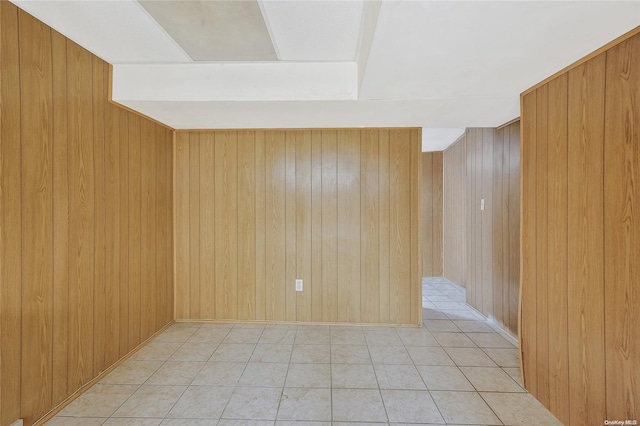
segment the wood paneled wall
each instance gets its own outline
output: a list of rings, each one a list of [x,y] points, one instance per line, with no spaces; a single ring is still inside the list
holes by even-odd
[[[466,287],[468,303],[511,333],[517,336],[517,321],[519,297],[519,231],[520,203],[520,126],[519,121],[500,128],[468,128],[466,134],[444,153],[445,221],[445,275]],[[484,199],[484,210],[481,210],[481,199]]]
[[[464,287],[466,286],[466,227],[465,198],[466,168],[466,134],[463,135],[443,153],[443,276],[451,281]]]
[[[422,251],[422,276],[435,277],[443,276],[443,152],[424,152],[422,156],[422,239],[423,246]]]
[[[7,425],[21,417],[30,425],[173,319],[172,238],[172,132],[108,102],[108,64],[4,0],[0,2],[1,35],[0,148],[0,190],[2,211],[0,227],[0,300],[2,312],[0,319],[0,424]]]
[[[522,201],[522,321],[521,346],[525,387],[566,425],[599,425],[606,419],[632,420],[640,418],[640,342],[640,226],[638,210],[640,203],[640,35],[636,35],[615,45],[523,94]]]
[[[176,137],[176,315],[178,319],[224,319],[284,321],[418,324],[421,316],[420,190],[421,146],[420,129],[360,129],[354,130],[178,131]],[[304,291],[295,292],[295,278],[304,279]]]

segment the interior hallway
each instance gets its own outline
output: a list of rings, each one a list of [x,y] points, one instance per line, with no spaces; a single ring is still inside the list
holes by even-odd
[[[272,325],[232,323],[176,323],[59,413],[47,425],[242,425],[371,423],[418,424],[555,425],[560,423],[537,401],[521,387],[518,352],[512,340],[465,303],[465,290],[443,278],[424,278],[423,283],[424,328],[390,327],[365,327],[342,325]]]

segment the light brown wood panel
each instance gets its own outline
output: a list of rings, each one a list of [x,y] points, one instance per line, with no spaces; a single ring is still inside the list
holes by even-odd
[[[22,311],[23,315],[22,332],[22,365],[31,365],[30,369],[22,370],[21,395],[22,410],[30,414],[29,419],[43,415],[51,405],[51,392],[52,376],[51,361],[53,346],[51,330],[53,301],[52,297],[53,281],[51,272],[53,267],[52,208],[52,110],[51,37],[50,29],[23,11],[19,11],[19,37],[21,73],[20,85],[21,97],[21,122],[34,124],[21,127],[22,171],[22,250],[29,255],[22,257]]]
[[[76,389],[89,381],[93,376],[93,332],[95,277],[94,259],[95,243],[95,224],[94,155],[91,96],[92,82],[91,54],[74,43],[67,41],[67,76],[69,128],[69,220],[74,226],[69,228],[69,271],[69,305],[78,308],[70,310],[69,325],[69,362],[68,385],[70,389]]]
[[[536,213],[536,232],[537,286],[536,313],[537,323],[536,327],[537,333],[537,358],[538,362],[537,377],[538,390],[536,396],[545,406],[549,407],[549,358],[548,333],[549,309],[548,311],[549,292],[548,253],[549,249],[548,238],[549,233],[548,224],[548,161],[549,157],[548,124],[548,107],[549,101],[548,86],[544,86],[537,90],[536,153]]]
[[[216,308],[215,297],[215,260],[216,256],[215,245],[215,158],[215,135],[205,133],[200,135],[199,154],[200,171],[199,178],[200,201],[199,222],[200,228],[199,237],[200,275],[198,283],[202,283],[199,290],[200,297],[199,304],[199,311],[201,315],[208,317],[215,317]]]
[[[215,259],[215,291],[216,314],[218,318],[237,318],[238,308],[238,238],[237,230],[238,220],[237,212],[238,208],[238,137],[236,132],[220,132],[215,134],[215,237],[215,251],[217,255]],[[192,226],[192,236],[198,234],[201,230]],[[191,311],[192,318],[199,318],[199,313]],[[196,192],[192,187],[190,191],[193,196],[197,196]]]
[[[285,156],[284,160],[285,164],[285,255],[284,259],[285,273],[285,279],[283,283],[285,296],[285,319],[288,321],[295,321],[297,317],[297,293],[294,285],[296,277],[296,197],[296,131],[289,130],[285,132]]]
[[[480,258],[481,265],[481,287],[478,292],[481,296],[481,300],[478,304],[484,314],[489,317],[495,317],[493,302],[494,270],[493,258],[495,249],[493,245],[493,217],[496,213],[497,208],[494,205],[493,182],[493,170],[495,166],[493,163],[493,151],[495,143],[495,129],[489,128],[483,128],[482,167],[482,180],[481,199],[484,199],[484,211],[481,212],[481,238],[483,245],[482,254]]]
[[[456,142],[444,151],[443,156],[443,276],[462,287],[466,286],[466,240],[465,179],[465,155],[466,135],[462,135]]]
[[[338,321],[338,289],[337,280],[338,274],[337,270],[338,260],[337,256],[338,250],[338,235],[337,198],[338,194],[337,183],[337,131],[328,130],[322,132],[322,199],[321,203],[322,215],[322,279],[323,321]]]
[[[256,190],[255,195],[256,223],[256,262],[255,271],[256,275],[255,279],[256,287],[256,303],[255,312],[256,318],[266,318],[266,199],[265,160],[266,162],[265,131],[257,131],[255,134],[255,186]]]
[[[200,215],[200,153],[200,142],[199,133],[190,131],[189,136],[189,228],[189,254],[195,259],[199,259],[200,239],[201,234]],[[201,298],[200,285],[200,262],[191,262],[190,265],[189,317],[192,316],[196,318],[200,316],[200,302]]]
[[[640,416],[640,368],[640,323],[638,311],[640,304],[640,269],[637,264],[640,257],[640,226],[638,212],[640,196],[640,119],[637,114],[640,109],[640,34],[610,49],[606,55],[605,131],[604,138],[604,244],[605,310],[606,392],[607,418],[636,419]]]
[[[189,240],[190,232],[189,199],[190,191],[189,178],[190,168],[189,163],[190,155],[189,132],[177,132],[176,139],[175,161],[176,167],[175,173],[176,187],[175,201],[176,221],[176,235],[175,246],[176,260],[175,283],[176,293],[175,312],[176,318],[190,318],[190,262],[190,244]]]
[[[144,309],[139,304],[130,304],[129,283],[129,226],[130,206],[140,212],[140,199],[130,204],[130,175],[142,177],[136,180],[139,192],[141,182],[149,189],[142,229],[145,240],[145,267],[151,278],[157,276],[155,258],[171,259],[172,241],[159,241],[157,236],[171,234],[154,217],[158,210],[160,190],[171,197],[172,168],[167,168],[161,180],[155,158],[171,159],[173,132],[156,133],[154,124],[146,128],[147,119],[140,120],[130,136],[129,118],[133,114],[107,102],[109,65],[6,1],[0,0],[0,102],[2,109],[0,116],[0,193],[3,211],[0,232],[1,293],[0,340],[0,424],[7,425],[20,418],[29,426],[134,348],[130,341],[129,330],[142,324],[158,330],[172,319],[172,299],[157,308]],[[147,168],[129,158],[129,141],[140,141],[140,123],[149,131],[141,148],[151,154]],[[139,276],[136,284],[147,301],[154,301],[161,280],[141,280]],[[162,284],[173,283],[173,276],[166,276]]]
[[[140,117],[133,114],[128,114],[128,123],[129,187],[128,189],[129,199],[128,205],[129,209],[129,243],[128,258],[129,266],[128,270],[129,276],[129,335],[128,350],[135,348],[141,341],[141,258],[141,246],[140,241],[141,231],[141,148]]]
[[[525,388],[543,402],[565,425],[599,424],[608,419],[635,419],[638,415],[638,372],[640,361],[638,346],[640,325],[637,318],[639,276],[635,263],[640,256],[640,228],[633,213],[640,193],[636,183],[640,178],[638,171],[640,128],[636,119],[640,94],[640,35],[633,31],[597,55],[592,55],[523,95],[522,162],[523,166],[521,344]],[[547,147],[546,162],[537,153],[543,146]],[[539,185],[536,175],[546,181],[546,185]],[[546,107],[546,116],[540,114]]]
[[[538,391],[537,382],[537,308],[537,255],[536,248],[537,244],[536,219],[537,200],[536,193],[536,183],[537,167],[536,146],[533,141],[537,140],[537,92],[532,92],[522,98],[522,173],[521,250],[522,254],[521,273],[521,321],[519,337],[519,344],[524,386],[533,396],[537,396]]]
[[[507,224],[505,225],[508,230],[508,241],[509,263],[507,284],[509,289],[505,294],[509,297],[504,299],[504,309],[509,311],[509,330],[515,335],[519,334],[518,329],[518,317],[520,290],[520,245],[521,231],[520,227],[521,203],[521,158],[520,121],[509,125],[510,140],[509,138],[509,174],[504,173],[505,184],[508,188],[508,203],[507,210],[509,219]]]
[[[508,229],[503,229],[505,222],[508,222],[507,199],[505,201],[503,190],[503,176],[505,169],[505,156],[504,152],[505,146],[505,131],[509,136],[509,128],[496,129],[493,151],[493,167],[492,172],[493,198],[492,203],[494,207],[494,214],[492,215],[493,225],[493,260],[492,265],[494,273],[492,294],[493,298],[493,315],[496,320],[503,323],[507,328],[509,327],[508,316],[506,322],[503,307],[503,299],[506,293],[508,298],[508,288],[505,284],[506,278],[508,271],[508,251],[504,244],[505,242],[504,234],[508,233]]]
[[[0,344],[2,348],[0,352],[0,424],[8,424],[20,417],[21,395],[19,391],[21,379],[20,368],[22,343],[21,338],[21,305],[22,259],[21,162],[21,119],[18,12],[17,7],[7,1],[0,1],[0,100],[2,107],[0,114],[0,202],[2,206],[0,217],[0,281]]]
[[[205,319],[241,319],[262,321],[353,322],[418,324],[420,317],[420,267],[419,251],[420,155],[419,131],[415,129],[328,129],[324,130],[178,131],[176,143],[176,201],[177,239],[176,310],[178,318]],[[196,283],[186,272],[194,270],[193,262],[199,263],[199,307],[215,302],[215,311],[194,316],[191,294]],[[194,155],[185,152],[185,140],[198,137],[199,182],[192,180]],[[197,227],[188,207],[198,197],[199,209]],[[192,238],[199,238],[199,256],[191,254]],[[303,279],[304,291],[295,292],[295,278]],[[231,274],[227,289],[223,280],[227,265]],[[208,259],[213,259],[216,269],[209,272]],[[390,294],[396,313],[390,318]],[[204,147],[205,140],[216,148]],[[212,184],[216,187],[213,196],[210,189]]]
[[[380,301],[380,322],[385,323],[390,322],[391,285],[390,280],[391,244],[390,199],[391,183],[390,130],[380,130],[378,135],[379,139],[379,187],[380,207],[379,230],[380,234],[379,251]]]
[[[422,270],[424,276],[443,276],[443,152],[424,152],[422,156],[421,166],[422,170],[421,174],[422,204],[421,208],[422,214],[421,222],[422,228]]]
[[[422,152],[422,139],[420,130],[412,130],[410,136],[410,204],[409,208],[410,232],[410,253],[415,253],[416,256],[410,256],[410,268],[411,266],[410,282],[422,282],[422,227],[420,209],[421,209],[422,187],[421,183],[422,171],[422,162],[420,156],[414,154]],[[422,324],[422,285],[418,286],[410,286],[409,290],[410,294],[410,317],[409,321],[417,321],[418,324]]]
[[[140,243],[141,255],[141,309],[148,314],[141,318],[141,341],[146,340],[156,329],[156,300],[157,292],[154,283],[157,279],[155,274],[156,268],[155,260],[156,244],[156,222],[155,207],[157,203],[155,190],[156,154],[153,143],[155,139],[155,123],[141,119],[141,167],[141,198],[140,202],[141,238]]]
[[[275,132],[266,132],[265,163],[266,203],[266,275],[265,279],[266,289],[266,313],[265,318],[269,320],[286,320],[285,285],[286,227],[286,211],[285,207],[286,199],[286,144],[285,133],[281,131]]]
[[[312,174],[313,170],[311,166],[312,131],[310,130],[296,132],[296,161],[295,174],[296,232],[296,279],[303,279],[303,291],[296,294],[296,320],[308,322],[312,321],[312,299],[314,292],[314,288],[312,276]]]
[[[360,132],[355,130],[339,130],[337,137],[337,161],[338,203],[337,207],[338,235],[338,322],[360,322],[360,222]]]
[[[442,152],[434,152],[432,172],[433,192],[432,191],[433,201],[432,206],[433,206],[432,239],[434,243],[432,255],[433,257],[433,272],[434,276],[443,276],[443,270],[444,266],[443,255],[444,250],[443,243],[443,199],[444,157]],[[424,251],[425,244],[423,242],[422,249]],[[421,184],[422,186],[426,183],[422,180]],[[426,275],[423,269],[422,275]],[[421,233],[424,235],[424,231]]]
[[[568,324],[584,323],[584,327],[571,327],[568,331],[568,357],[574,361],[569,363],[569,388],[570,420],[576,424],[587,424],[592,419],[606,419],[606,402],[601,393],[605,385],[604,310],[604,243],[603,210],[589,207],[593,205],[603,205],[603,171],[605,55],[600,55],[587,63],[571,70],[568,75],[568,163],[576,166],[568,169],[568,186],[575,189],[568,193],[568,210],[572,220],[568,220],[568,301]]]
[[[568,189],[567,184],[567,75],[563,75],[549,83],[548,134],[549,141],[548,176],[548,269],[549,300],[548,305],[549,323],[554,325],[549,329],[549,405],[552,412],[565,424],[569,423],[569,401],[567,397],[569,391],[568,376],[567,317],[568,302],[567,295],[567,223],[568,219],[567,196]]]
[[[311,319],[314,323],[322,321],[323,315],[323,289],[322,270],[323,266],[322,249],[323,240],[322,235],[323,226],[322,205],[322,132],[319,130],[311,130],[311,218],[312,226],[311,232],[312,244],[311,287],[312,296]]]
[[[363,305],[367,307],[362,313],[362,322],[380,322],[380,271],[379,264],[380,250],[379,245],[380,237],[379,228],[380,224],[379,195],[379,131],[372,129],[363,131],[361,139],[361,164],[360,169],[361,197],[361,245],[360,274],[362,282],[360,296]]]
[[[238,319],[255,319],[256,268],[255,223],[256,219],[255,210],[255,131],[240,131],[237,137],[237,174],[238,195],[237,204],[237,225],[238,229],[237,246],[237,278],[238,288],[237,301]],[[207,283],[202,282],[201,286],[203,291]],[[201,138],[201,144],[205,142]]]
[[[117,112],[119,116],[119,151],[120,157],[119,172],[120,190],[119,188],[120,206],[120,218],[119,222],[120,228],[119,232],[120,238],[120,260],[119,265],[120,273],[119,282],[120,286],[119,295],[119,322],[120,326],[119,339],[119,357],[122,357],[129,352],[129,336],[130,326],[129,303],[130,299],[129,290],[130,285],[129,280],[129,143],[128,118],[129,112],[119,108]]]

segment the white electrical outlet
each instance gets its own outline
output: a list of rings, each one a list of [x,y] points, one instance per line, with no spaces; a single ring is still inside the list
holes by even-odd
[[[295,283],[296,291],[303,291],[303,280],[301,279],[296,279]]]
[[[480,210],[483,211],[484,211],[485,207],[485,199],[481,199],[480,202]]]

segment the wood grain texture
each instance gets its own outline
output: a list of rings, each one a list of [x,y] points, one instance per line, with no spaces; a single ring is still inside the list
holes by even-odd
[[[199,134],[193,131],[189,135],[189,205],[189,254],[199,260],[200,238],[201,234],[200,215],[200,158],[200,141]],[[190,287],[189,294],[189,314],[196,317],[200,316],[200,302],[201,298],[200,285],[200,262],[191,262],[189,266]]]
[[[0,103],[2,107],[0,111],[0,201],[2,208],[0,219],[0,305],[1,314],[0,318],[0,423],[8,424],[20,417],[21,405],[21,394],[20,390],[21,378],[20,369],[22,338],[21,334],[22,320],[21,310],[22,254],[22,209],[21,190],[22,186],[21,169],[21,117],[18,12],[17,7],[7,1],[0,1]]]
[[[127,346],[129,351],[136,347],[141,341],[141,257],[141,246],[140,242],[141,232],[141,148],[140,117],[133,114],[128,114],[128,164],[129,168],[128,187],[129,228],[128,235],[128,269],[129,285],[128,289],[129,299],[129,341]]]
[[[107,102],[109,65],[6,1],[0,1],[0,105],[0,193],[2,208],[0,227],[0,301],[2,312],[0,319],[0,424],[10,424],[19,417],[29,426],[133,349],[128,330],[144,325],[147,333],[153,333],[172,319],[172,299],[160,306],[155,298],[161,280],[147,279],[145,275],[156,277],[157,258],[170,259],[172,241],[158,241],[157,235],[169,235],[154,218],[159,214],[159,191],[171,196],[171,167],[159,180],[156,158],[171,159],[172,132],[156,132],[156,126],[142,119],[130,129],[131,114]],[[130,175],[142,177],[135,181],[146,189],[145,217],[141,224],[145,247],[143,253],[145,273],[134,283],[150,304],[143,307],[130,303],[129,234],[130,205],[140,212],[140,200],[130,204]],[[130,161],[130,140],[139,141],[140,123],[147,130],[142,153],[150,153],[143,169],[140,162]],[[174,278],[165,276],[164,286]],[[167,203],[162,212],[171,211]]]
[[[419,132],[414,129],[328,129],[324,130],[178,131],[176,142],[176,296],[177,318],[204,319],[238,319],[264,321],[351,322],[418,324],[420,316],[420,261],[416,256],[421,244],[419,236],[420,171]],[[199,140],[197,186],[193,151],[186,152],[185,140]],[[199,204],[197,224],[190,207],[196,196]],[[199,312],[193,309],[193,292],[197,285]],[[295,292],[296,278],[303,279],[303,292]],[[194,237],[199,240],[197,257],[192,254]],[[200,272],[198,282],[190,276],[197,268]],[[389,315],[391,302],[395,310],[394,316]],[[213,153],[204,143],[215,145]],[[201,309],[214,303],[216,309]]]
[[[605,383],[604,312],[604,245],[603,210],[590,208],[591,205],[603,205],[604,96],[605,84],[605,54],[568,72],[568,163],[575,166],[568,169],[568,186],[573,189],[568,195],[568,210],[571,218],[568,222],[568,301],[568,324],[582,324],[568,329],[568,357],[574,361],[569,363],[569,389],[570,419],[575,424],[587,424],[589,420],[606,418],[606,401],[602,394]]]
[[[594,55],[523,96],[522,299],[521,338],[525,387],[542,402],[566,425],[600,424],[607,419],[635,419],[638,415],[638,345],[640,325],[637,320],[638,274],[635,264],[640,255],[640,232],[634,212],[640,193],[638,189],[640,154],[638,115],[640,94],[640,35],[636,34],[599,55]],[[546,157],[539,152],[546,147]]]
[[[638,205],[640,198],[640,75],[638,71],[640,64],[640,34],[607,51],[606,61],[605,126],[604,143],[604,228],[605,236],[604,247],[605,307],[606,395],[607,417],[614,416],[622,418],[637,419],[640,415],[640,380],[640,328],[638,308],[640,301],[638,258],[640,260],[640,225],[638,217]]]
[[[433,154],[432,180],[432,202],[433,220],[431,226],[431,239],[433,242],[432,260],[433,270],[433,276],[443,276],[444,266],[444,262],[443,255],[444,251],[443,242],[443,202],[444,196],[443,192],[444,188],[443,184],[444,174],[443,168],[444,166],[444,156],[442,152],[437,152]],[[422,197],[424,197],[424,186],[427,183],[423,180],[421,183],[422,192]],[[424,259],[424,249],[426,245],[423,239],[422,249]],[[422,275],[426,276],[423,262],[423,270]],[[426,226],[424,221],[421,225]],[[424,205],[424,199],[421,204]],[[424,167],[424,162],[421,166]],[[424,236],[424,229],[422,233]]]
[[[443,153],[443,276],[462,287],[466,287],[466,228],[465,191],[465,177],[466,173],[465,158],[466,134],[461,137]]]

